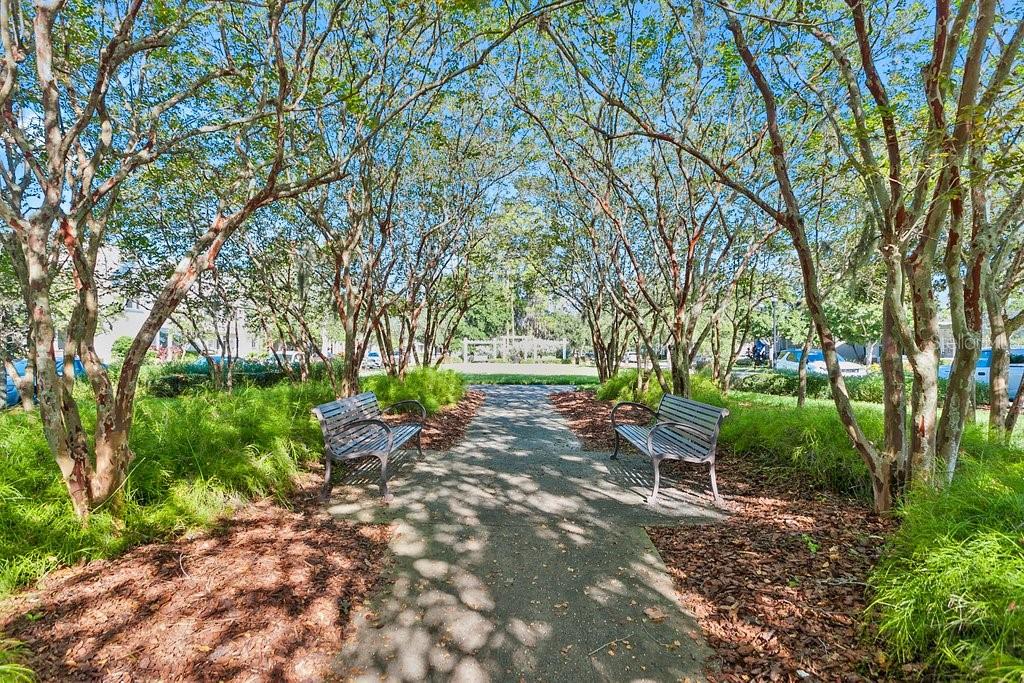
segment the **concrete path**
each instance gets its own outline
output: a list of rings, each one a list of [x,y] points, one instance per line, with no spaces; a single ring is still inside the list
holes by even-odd
[[[406,454],[392,479],[393,503],[385,508],[375,497],[376,466],[350,473],[336,489],[331,511],[342,518],[394,523],[392,584],[352,619],[356,629],[336,661],[335,669],[344,680],[585,681],[656,681],[699,680],[708,650],[693,619],[679,608],[670,578],[642,526],[719,518],[703,491],[687,491],[663,479],[662,500],[656,510],[644,504],[653,479],[650,464],[636,455],[610,462],[607,453],[585,453],[546,397],[553,387],[486,387],[487,398],[460,447],[449,453],[428,452],[422,460]]]

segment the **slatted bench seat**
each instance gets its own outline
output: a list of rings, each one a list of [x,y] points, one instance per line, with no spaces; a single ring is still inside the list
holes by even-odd
[[[653,493],[648,499],[649,504],[656,505],[660,484],[660,465],[663,460],[676,460],[709,465],[712,491],[715,502],[720,504],[721,500],[718,492],[715,471],[715,459],[717,440],[722,420],[730,414],[727,409],[709,405],[666,393],[656,411],[644,404],[631,402],[618,402],[610,413],[615,434],[615,449],[611,459],[618,459],[621,440],[625,440],[653,461],[655,475]],[[648,425],[622,424],[616,418],[616,412],[627,406],[642,408],[653,418]]]
[[[380,491],[382,497],[386,502],[391,498],[388,488],[388,464],[390,456],[412,438],[416,438],[417,451],[422,457],[421,438],[422,423],[427,413],[419,400],[404,401],[393,404],[383,411],[374,393],[366,392],[356,396],[337,400],[317,406],[312,411],[317,418],[323,432],[325,457],[325,478],[321,496],[321,500],[328,500],[331,490],[332,463],[376,456],[381,462]],[[413,424],[390,425],[381,418],[384,413],[411,407],[418,409],[420,422]]]

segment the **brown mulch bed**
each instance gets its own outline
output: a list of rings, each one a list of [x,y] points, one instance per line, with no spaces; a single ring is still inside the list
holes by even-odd
[[[479,391],[466,391],[463,397],[457,404],[442,408],[425,420],[421,435],[423,449],[449,451],[462,440],[468,426],[484,401],[485,395]],[[388,422],[394,423],[409,422],[419,415],[400,414],[385,416]],[[415,448],[415,440],[405,443],[405,448]]]
[[[708,677],[717,681],[789,681],[810,680],[853,681],[912,676],[917,670],[886,671],[884,655],[872,645],[861,618],[866,606],[865,581],[895,523],[870,511],[863,503],[809,490],[798,482],[777,482],[743,460],[721,452],[717,465],[719,487],[730,515],[723,523],[649,528],[648,532],[672,574],[684,605],[695,614],[718,659]],[[552,395],[552,401],[588,448],[609,449],[615,439],[610,427],[610,404],[596,400],[592,392],[576,391]],[[683,485],[707,490],[706,468],[676,464],[670,471]]]
[[[310,504],[313,495],[307,492],[299,500],[294,512],[265,501],[248,505],[210,532],[174,542],[145,545],[122,556],[54,572],[38,588],[8,600],[0,614],[0,632],[23,642],[31,653],[26,662],[42,681],[303,681],[323,679],[348,630],[349,613],[374,589],[387,563],[387,526],[355,525],[333,519]]]

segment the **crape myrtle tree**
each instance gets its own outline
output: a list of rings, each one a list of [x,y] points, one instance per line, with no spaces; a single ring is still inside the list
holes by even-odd
[[[345,179],[323,187],[296,202],[304,215],[320,234],[322,255],[331,266],[329,288],[345,338],[344,363],[341,391],[347,396],[359,392],[359,366],[388,301],[379,285],[390,282],[399,257],[391,241],[397,228],[401,183],[407,174],[408,148],[417,130],[444,99],[447,86],[482,65],[497,48],[527,24],[573,4],[576,0],[554,0],[524,9],[479,3],[460,3],[433,6],[429,11],[421,4],[372,7],[350,21],[351,31],[339,33],[333,68],[339,81],[352,84],[339,117],[318,120],[314,130],[317,147],[336,157],[339,149],[358,149],[358,154],[345,154]]]
[[[153,338],[202,270],[212,263],[226,238],[256,206],[283,190],[275,183],[283,162],[286,110],[297,99],[286,78],[307,56],[284,50],[284,6],[247,18],[245,28],[264,27],[271,55],[235,54],[230,41],[240,25],[198,3],[151,9],[137,0],[125,3],[36,3],[30,8],[6,0],[0,8],[0,37],[3,41],[3,70],[0,85],[0,120],[9,163],[3,167],[0,208],[5,224],[1,240],[19,278],[29,312],[31,360],[35,369],[39,404],[47,440],[67,485],[75,511],[81,516],[119,491],[132,455],[127,442],[139,369]],[[254,125],[280,142],[269,166],[243,184],[248,190],[241,204],[223,210],[183,258],[153,304],[152,311],[126,357],[116,387],[92,346],[100,310],[97,264],[108,221],[119,205],[119,194],[141,169],[185,146],[229,130],[240,131]],[[64,378],[57,375],[54,351],[56,332],[52,294],[54,279],[66,272],[73,278],[77,297],[66,330]],[[82,358],[95,399],[97,418],[92,440],[86,432],[72,390],[74,357]],[[234,85],[248,80],[249,112],[240,115],[231,106]]]
[[[621,334],[625,318],[614,304],[608,289],[613,286],[609,254],[595,242],[596,232],[593,225],[596,220],[591,208],[579,200],[578,187],[558,174],[549,174],[533,179],[531,192],[547,219],[539,222],[527,243],[527,255],[548,290],[559,296],[579,315],[588,330],[599,381],[604,382],[617,374],[622,353]]]
[[[888,510],[903,483],[910,478],[932,483],[953,472],[969,399],[970,381],[979,345],[985,258],[992,250],[993,222],[975,216],[970,180],[978,159],[971,150],[998,136],[998,103],[1018,65],[1024,18],[998,15],[995,1],[961,3],[953,13],[949,2],[937,2],[933,13],[914,3],[850,2],[781,7],[769,2],[746,4],[742,13],[721,2],[712,13],[670,6],[665,25],[682,35],[712,31],[720,37],[716,75],[707,81],[706,96],[730,97],[751,87],[760,117],[751,134],[734,138],[737,151],[754,146],[770,155],[775,183],[770,187],[756,187],[734,168],[730,157],[716,154],[671,107],[650,111],[636,90],[627,64],[595,61],[584,42],[587,33],[564,17],[544,25],[551,40],[582,81],[630,120],[638,133],[670,143],[703,163],[719,180],[740,194],[788,232],[799,261],[807,309],[820,339],[839,416],[871,474],[876,509]],[[825,315],[823,290],[807,235],[809,182],[795,170],[813,154],[837,154],[858,176],[864,210],[871,213],[878,235],[878,252],[885,266],[881,362],[885,386],[885,432],[881,445],[866,437],[853,411],[838,364],[837,339]],[[941,417],[938,408],[938,317],[941,300],[934,287],[939,280],[946,286],[958,348]],[[907,430],[902,356],[905,352],[913,377]],[[925,35],[928,53],[910,43]],[[830,130],[835,144],[819,143]]]
[[[348,182],[331,184],[299,200],[302,213],[320,234],[320,250],[329,267],[317,270],[325,279],[323,283],[330,293],[335,311],[344,333],[344,356],[340,391],[344,397],[359,393],[359,370],[380,316],[385,313],[384,296],[379,283],[387,280],[396,260],[391,245],[396,189],[400,178],[401,162],[393,150],[381,143],[385,136],[378,135],[372,147],[364,148],[358,159],[352,162],[354,170]]]
[[[886,379],[887,440],[882,453],[863,435],[853,414],[843,406],[839,412],[875,477],[876,504],[887,508],[892,495],[890,479],[911,476],[925,482],[936,481],[939,468],[952,477],[967,411],[973,410],[970,391],[981,338],[984,263],[996,237],[984,211],[983,185],[968,177],[981,171],[976,148],[985,149],[999,118],[993,106],[1014,67],[1024,35],[1024,18],[1008,17],[997,23],[995,2],[962,3],[953,17],[949,3],[937,2],[934,17],[920,16],[920,10],[852,2],[840,10],[831,34],[815,25],[807,30],[823,47],[821,58],[831,60],[822,71],[821,83],[834,74],[846,95],[845,121],[833,114],[838,108],[827,93],[843,92],[832,84],[807,88],[821,95],[820,103],[855,168],[861,173],[867,202],[880,229],[880,249],[886,268],[886,296],[883,303],[883,373]],[[762,97],[776,173],[786,209],[782,215],[802,261],[809,309],[826,348],[826,332],[831,332],[816,297],[817,277],[801,247],[806,241],[803,211],[789,167],[800,148],[784,140],[775,90],[748,37],[780,26],[757,20],[746,29],[736,11],[726,10],[726,20],[741,60]],[[882,26],[926,24],[932,19],[931,54],[923,71],[912,78],[886,77],[878,70],[887,45],[901,38],[881,35]],[[944,279],[957,349],[940,417],[937,409],[938,309],[935,279]],[[907,354],[913,375],[909,458],[903,459],[901,405],[903,397],[900,350]],[[825,353],[838,405],[845,399],[835,353]],[[882,130],[865,115],[861,82],[877,108]],[[917,106],[894,107],[888,90],[907,82],[901,97]],[[858,50],[852,58],[835,34],[844,31]],[[884,146],[887,163],[880,163],[876,141]],[[799,32],[795,27],[781,26],[786,37]],[[806,17],[813,25],[833,16]],[[800,69],[793,70],[802,83],[810,82]],[[964,215],[969,197],[972,215]],[[859,74],[852,60],[859,57]],[[765,46],[774,38],[761,38]]]
[[[200,355],[204,360],[214,388],[232,391],[234,384],[234,369],[243,352],[239,345],[245,314],[242,307],[241,288],[236,270],[219,267],[210,269],[200,274],[195,282],[168,320],[184,348]],[[238,242],[234,241],[225,245],[224,251],[220,257],[222,263],[234,263],[238,257],[231,253],[237,250]]]
[[[0,124],[6,156],[0,172],[0,242],[13,264],[29,313],[30,359],[35,369],[38,401],[48,444],[59,466],[76,512],[82,517],[120,491],[133,455],[128,443],[139,371],[154,338],[202,272],[212,268],[224,243],[258,210],[346,176],[349,160],[414,101],[482,62],[494,47],[536,16],[537,8],[495,18],[487,7],[488,27],[454,36],[451,24],[469,26],[476,9],[459,5],[389,9],[362,2],[148,3],[143,0],[21,3],[3,0],[0,4]],[[99,312],[97,262],[111,216],[121,209],[120,192],[139,180],[139,171],[166,161],[186,149],[199,149],[218,170],[220,185],[213,220],[183,254],[153,301],[147,318],[127,354],[115,385],[93,345]],[[417,88],[376,93],[378,101],[360,98],[375,75],[423,51],[446,56]],[[56,329],[51,296],[54,279],[69,273],[77,292],[65,335],[65,377],[57,376],[54,349]],[[74,357],[82,358],[95,401],[96,427],[90,438],[72,391]],[[339,134],[326,149],[311,132],[343,122],[355,111],[368,108],[379,114],[358,138]],[[373,33],[381,14],[390,14],[399,33]],[[566,3],[554,2],[539,9],[553,10]]]
[[[595,243],[605,242],[613,285],[608,291],[613,303],[632,324],[661,386],[667,391],[690,395],[690,365],[728,304],[753,255],[773,239],[780,228],[753,211],[748,201],[714,177],[701,163],[665,141],[634,134],[630,120],[572,73],[573,64],[553,65],[542,56],[522,67],[508,90],[525,116],[542,132],[556,161],[555,169],[577,187],[579,200],[595,212]],[[642,25],[616,21],[588,23],[581,30],[592,32],[594,54],[613,62],[623,59],[647,67],[664,67],[640,84],[646,107],[666,107],[667,82],[677,78],[671,65],[678,64],[684,51],[703,50],[705,45],[653,40]],[[750,124],[742,115],[731,116],[723,125],[723,111],[701,107],[702,93],[696,88],[673,103],[707,145],[724,148],[738,131],[744,135]],[[767,177],[755,156],[746,154],[732,161],[753,179]],[[553,86],[539,87],[531,80],[555,72],[563,77]],[[660,347],[668,346],[669,374],[664,373],[658,360]]]
[[[260,331],[269,345],[264,357],[271,358],[280,370],[293,381],[305,381],[309,377],[312,363],[323,363],[324,373],[336,395],[341,395],[340,380],[333,359],[324,351],[326,330],[332,321],[332,302],[328,291],[323,285],[325,278],[316,271],[326,266],[317,257],[317,234],[293,204],[280,204],[255,216],[241,240],[245,253],[238,261],[240,271],[238,279],[250,326]],[[289,362],[280,352],[286,349],[300,351],[295,363]]]
[[[450,347],[453,334],[473,295],[468,261],[480,248],[489,220],[499,209],[499,186],[520,166],[515,154],[507,153],[514,145],[500,115],[479,92],[482,86],[480,79],[465,80],[462,92],[445,94],[415,127],[405,150],[404,172],[396,191],[390,246],[398,262],[390,272],[391,280],[379,284],[386,297],[385,313],[377,319],[376,334],[388,373],[402,377],[419,352],[415,343],[418,335],[423,343],[422,365],[432,365],[434,347]]]
[[[137,182],[125,186],[119,195],[120,207],[111,213],[107,226],[107,243],[101,247],[97,280],[101,299],[108,299],[111,310],[100,313],[99,326],[104,324],[104,313],[119,315],[126,300],[133,300],[145,305],[158,299],[180,258],[202,235],[218,213],[219,168],[199,154],[186,152],[158,161],[139,172]],[[244,253],[236,241],[226,241],[216,263],[198,273],[194,282],[167,319],[162,329],[169,330],[182,350],[193,352],[205,358],[213,387],[232,389],[233,372],[239,351],[237,347],[243,312],[239,271]]]

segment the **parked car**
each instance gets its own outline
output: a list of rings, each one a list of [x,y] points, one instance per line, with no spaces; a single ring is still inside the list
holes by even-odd
[[[621,360],[621,364],[626,365],[635,366],[638,362],[638,354],[634,351],[630,351],[625,354]]]
[[[1011,348],[1010,353],[1010,366],[1008,376],[1008,398],[1014,401],[1024,373],[1024,348]],[[992,348],[985,348],[980,353],[975,369],[975,377],[976,383],[989,385],[991,379],[991,366]],[[938,377],[942,379],[948,379],[952,368],[951,364],[939,366]]]
[[[20,403],[20,395],[14,380],[15,379],[5,373],[6,380],[4,389],[5,393],[3,402],[0,402],[0,409],[16,406]],[[73,368],[76,378],[86,377],[86,372],[83,363],[77,356],[73,363]],[[24,376],[28,365],[28,359],[14,360],[13,365],[15,370],[19,376]],[[62,353],[57,353],[55,360],[56,371],[58,375],[62,375],[64,371],[64,359]]]
[[[269,354],[266,363],[272,365],[276,365],[278,358],[282,364],[299,364],[305,355],[302,351],[290,350],[276,352],[276,359],[274,351]]]
[[[383,367],[383,363],[381,355],[379,351],[368,351],[364,356],[362,363],[362,367],[366,369],[380,369]]]
[[[784,371],[795,372],[799,371],[799,365],[803,349],[793,348],[784,351],[776,358],[775,369]],[[827,370],[823,352],[819,349],[811,349],[808,354],[807,361],[807,372],[813,374],[827,375]],[[841,373],[845,377],[862,377],[867,375],[867,368],[863,365],[847,360],[839,355],[840,360],[839,364]]]

